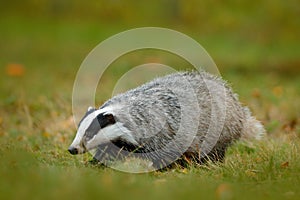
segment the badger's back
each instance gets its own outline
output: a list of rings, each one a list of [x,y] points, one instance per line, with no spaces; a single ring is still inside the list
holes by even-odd
[[[223,158],[226,148],[234,141],[241,137],[246,138],[257,138],[264,133],[263,127],[251,114],[249,110],[241,105],[236,94],[234,94],[229,86],[222,79],[204,72],[180,72],[159,78],[127,92],[116,96],[105,103],[101,108],[110,107],[115,108],[114,114],[117,121],[121,121],[126,128],[132,132],[135,139],[141,146],[142,151],[147,152],[154,152],[158,149],[162,149],[173,140],[179,129],[182,124],[182,120],[185,120],[185,133],[176,140],[178,146],[184,146],[190,139],[189,134],[192,134],[189,128],[197,122],[198,127],[190,145],[185,152],[186,157],[200,158],[201,153],[205,152],[206,155],[214,159],[219,159]],[[214,124],[219,124],[215,119],[220,120],[221,127],[220,132],[210,132],[212,120]],[[211,136],[216,140],[213,146],[208,151],[204,151],[209,147],[202,145],[209,140]],[[182,115],[184,109],[188,109],[189,115]],[[165,154],[173,154],[173,149],[169,151],[164,151]],[[199,116],[192,115],[194,111],[199,111]],[[162,155],[153,155],[155,157]]]

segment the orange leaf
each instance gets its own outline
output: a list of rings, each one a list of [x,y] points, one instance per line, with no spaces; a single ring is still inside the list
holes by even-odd
[[[8,76],[17,77],[23,76],[25,72],[25,69],[23,65],[21,64],[13,63],[11,63],[7,65],[6,68],[6,73]]]
[[[185,168],[180,171],[180,172],[184,174],[188,174],[188,172],[187,168]]]
[[[46,132],[45,132],[41,135],[44,135],[42,136],[46,138],[50,137],[50,133]]]
[[[283,87],[281,86],[277,86],[272,89],[272,93],[277,97],[281,97],[283,93]]]
[[[255,88],[252,92],[252,97],[256,98],[260,98],[261,96],[261,91],[260,90],[256,88],[256,90]]]
[[[289,162],[287,161],[282,163],[281,164],[281,168],[287,168],[289,166]]]
[[[217,188],[215,192],[216,194],[217,199],[232,199],[233,195],[233,192],[231,186],[229,184],[223,183],[224,184],[220,184]]]

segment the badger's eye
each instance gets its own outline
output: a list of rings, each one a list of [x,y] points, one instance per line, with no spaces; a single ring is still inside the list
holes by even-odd
[[[112,114],[108,114],[102,115],[104,114],[99,114],[97,117],[97,119],[99,123],[101,128],[103,128],[107,126],[115,123],[115,120],[113,115]]]

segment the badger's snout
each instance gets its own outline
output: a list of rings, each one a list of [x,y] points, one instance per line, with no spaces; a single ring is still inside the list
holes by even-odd
[[[78,154],[79,153],[78,149],[73,147],[69,147],[68,150],[72,155]]]

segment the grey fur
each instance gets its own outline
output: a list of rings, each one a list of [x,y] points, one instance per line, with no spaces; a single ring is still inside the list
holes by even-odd
[[[118,146],[127,150],[123,155],[127,156],[135,148],[134,154],[139,157],[150,159],[154,163],[159,165],[183,158],[195,160],[200,162],[204,159],[208,158],[215,160],[223,159],[227,147],[240,138],[258,138],[265,133],[263,126],[255,118],[251,116],[249,109],[241,105],[236,94],[234,94],[228,84],[220,78],[209,74],[205,72],[180,72],[156,79],[141,86],[118,95],[112,98],[103,104],[100,109],[110,107],[114,108],[113,113],[116,122],[121,122],[131,133],[134,139],[140,145],[132,144],[128,141],[121,140],[112,141]],[[104,160],[103,148],[109,146],[101,144],[95,157],[99,160]],[[120,154],[120,150],[111,144],[108,153],[113,155]],[[191,127],[196,125],[195,134],[192,134],[193,130]]]

